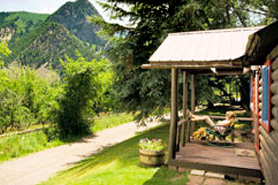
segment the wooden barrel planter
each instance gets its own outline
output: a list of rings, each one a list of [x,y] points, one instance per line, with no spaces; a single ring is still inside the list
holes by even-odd
[[[140,164],[141,164],[145,166],[153,167],[163,165],[164,163],[164,159],[165,153],[164,149],[163,151],[151,151],[140,149],[139,148],[139,152]]]

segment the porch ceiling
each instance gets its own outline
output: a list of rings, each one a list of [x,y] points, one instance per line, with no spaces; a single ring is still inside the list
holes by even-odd
[[[142,68],[147,69],[168,69],[173,68],[195,70],[205,70],[213,68],[218,69],[233,69],[242,70],[242,63],[245,52],[247,41],[248,43],[248,36],[264,27],[260,26],[260,27],[239,28],[218,30],[174,33],[170,33],[164,41],[149,59],[150,63],[142,65]]]

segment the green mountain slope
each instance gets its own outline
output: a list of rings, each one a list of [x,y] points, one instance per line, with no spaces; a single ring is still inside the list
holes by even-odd
[[[29,34],[36,28],[40,26],[46,19],[49,15],[45,14],[39,14],[24,12],[3,12],[1,13],[0,14],[0,40],[4,40],[8,42],[9,42],[9,47],[12,48],[16,46],[14,45],[17,45],[19,40],[23,37]]]
[[[95,8],[86,0],[77,0],[79,1],[67,3],[57,10],[54,14],[50,15],[26,13],[27,12],[5,13],[0,13],[0,40],[7,40],[12,53],[7,60],[9,62],[16,61],[25,65],[31,65],[38,67],[47,62],[52,63],[51,65],[55,68],[59,68],[59,59],[67,55],[74,58],[76,48],[88,61],[93,58],[91,47],[92,44],[100,47],[104,45],[104,43],[95,33],[99,28],[95,26],[90,22],[88,20],[88,16],[99,15]]]
[[[53,22],[49,22],[43,25],[43,29],[40,29],[36,37],[28,47],[24,49],[21,54],[15,59],[24,65],[31,65],[36,68],[40,66],[45,63],[50,63],[53,68],[59,68],[59,59],[67,55],[72,58],[76,58],[76,49],[85,57],[91,59],[93,58],[93,53],[91,50],[89,45],[83,42],[73,35],[63,26],[57,23]]]
[[[99,45],[103,45],[103,41],[97,36],[95,32],[96,32],[100,29],[94,25],[88,20],[88,16],[97,15],[99,15],[98,11],[94,8],[92,4],[87,0],[79,0],[75,2],[68,2],[65,4],[58,10],[52,15],[47,20],[57,22],[61,24],[67,28],[67,29],[81,40],[85,42],[89,42],[91,44]]]

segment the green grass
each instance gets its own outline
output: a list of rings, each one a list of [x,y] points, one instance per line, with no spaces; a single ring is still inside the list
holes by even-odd
[[[66,184],[75,185],[73,184],[84,185],[90,184],[95,185],[131,185],[153,185],[181,185],[187,183],[187,174],[170,170],[165,166],[153,168],[148,168],[144,167],[139,164],[138,143],[139,139],[144,138],[162,138],[163,140],[168,142],[168,126],[164,126],[151,130],[111,147],[96,155],[92,156],[81,162],[74,167],[62,172],[56,176],[41,184],[52,185],[58,184],[61,185]]]
[[[95,122],[93,126],[91,128],[92,132],[94,133],[104,129],[111,128],[120,125],[124,123],[132,122],[134,120],[134,116],[130,114],[114,114],[112,115],[108,115],[100,117],[95,118]]]
[[[65,143],[59,140],[58,139],[50,142],[47,141],[47,136],[42,132],[44,131],[37,131],[39,132],[35,132],[21,135],[14,135],[6,137],[0,138],[0,163],[10,159],[26,155],[35,152],[39,151],[52,147],[64,144]]]
[[[80,137],[72,138],[68,140],[62,141],[58,139],[50,141],[47,140],[46,134],[42,131],[38,131],[19,135],[13,135],[0,138],[0,163],[15,158],[23,156],[49,148],[76,141],[80,139]],[[96,118],[94,126],[91,127],[92,132],[94,133],[107,128],[111,128],[122,124],[130,122],[133,120],[133,116],[129,114],[115,114],[111,115]],[[32,127],[32,129],[42,127],[42,125],[37,125],[37,127]]]

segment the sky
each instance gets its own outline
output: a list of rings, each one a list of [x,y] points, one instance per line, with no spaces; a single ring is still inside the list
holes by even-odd
[[[46,13],[50,14],[54,13],[57,9],[67,2],[70,1],[76,1],[74,0],[0,0],[0,12],[17,11],[24,11],[38,13]],[[106,13],[96,1],[97,0],[89,0],[95,7],[105,20],[111,22],[108,13]],[[121,22],[125,25],[125,21]],[[115,22],[122,23],[117,21]]]

